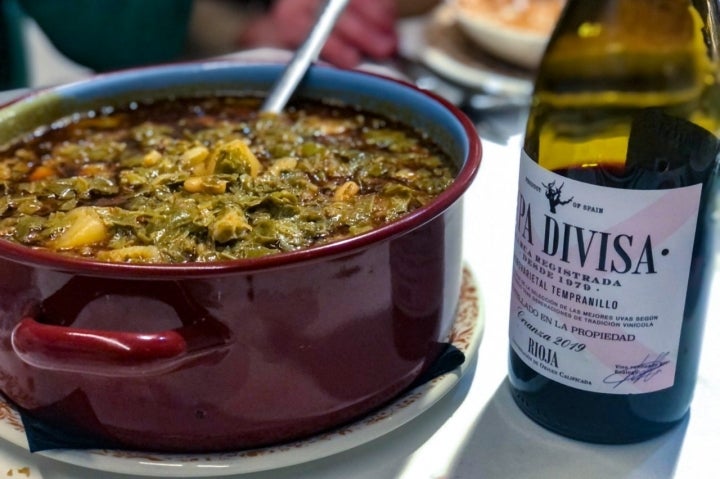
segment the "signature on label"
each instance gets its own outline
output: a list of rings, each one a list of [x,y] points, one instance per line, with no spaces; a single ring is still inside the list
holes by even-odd
[[[614,373],[606,377],[603,382],[607,384],[613,384],[615,388],[626,382],[634,383],[643,382],[648,382],[660,373],[663,367],[670,362],[667,358],[670,352],[663,352],[653,358],[649,355],[644,358],[639,364],[626,366],[622,365],[617,365]]]

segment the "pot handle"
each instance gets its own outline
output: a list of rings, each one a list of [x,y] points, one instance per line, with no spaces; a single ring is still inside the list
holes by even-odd
[[[149,283],[138,283],[134,290],[138,292],[144,288],[146,292],[174,307],[183,323],[180,327],[158,332],[132,332],[72,327],[72,320],[83,305],[107,291],[107,287],[92,288],[88,281],[76,279],[68,282],[66,286],[44,301],[37,312],[30,312],[22,317],[11,333],[11,344],[16,355],[26,364],[44,370],[79,373],[106,376],[149,376],[174,370],[189,362],[198,360],[213,361],[226,354],[231,333],[225,325],[213,318],[201,313],[180,288],[154,288]],[[73,297],[72,304],[60,299]],[[70,305],[81,305],[71,311]]]
[[[188,354],[188,345],[183,336],[176,330],[150,333],[137,333],[106,331],[52,325],[40,323],[29,317],[25,317],[15,327],[11,336],[12,345],[15,352],[25,363],[41,369],[89,373],[104,375],[128,375],[156,373],[171,369]]]

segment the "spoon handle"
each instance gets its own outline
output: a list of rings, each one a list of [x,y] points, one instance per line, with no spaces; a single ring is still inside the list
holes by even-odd
[[[279,79],[272,89],[262,105],[261,112],[280,113],[290,98],[312,62],[316,60],[334,26],[349,0],[327,0],[322,8],[316,21],[308,36],[292,57]]]

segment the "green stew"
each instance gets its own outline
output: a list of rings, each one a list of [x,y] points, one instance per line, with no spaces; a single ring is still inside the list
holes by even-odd
[[[292,104],[283,115],[259,115],[260,98],[227,96],[167,100],[132,104],[122,108],[106,108],[69,118],[0,149],[0,238],[25,245],[108,262],[176,263],[233,260],[296,250],[356,235],[392,221],[429,202],[452,183],[456,170],[448,157],[427,138],[390,119],[349,107],[316,102]]]

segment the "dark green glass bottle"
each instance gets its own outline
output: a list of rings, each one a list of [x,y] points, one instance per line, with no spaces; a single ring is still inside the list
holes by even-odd
[[[515,401],[529,417],[552,431],[581,440],[603,443],[630,443],[656,436],[682,421],[688,412],[695,385],[712,270],[720,104],[718,68],[718,12],[715,0],[569,0],[549,43],[538,72],[521,159],[510,322],[509,380]]]

